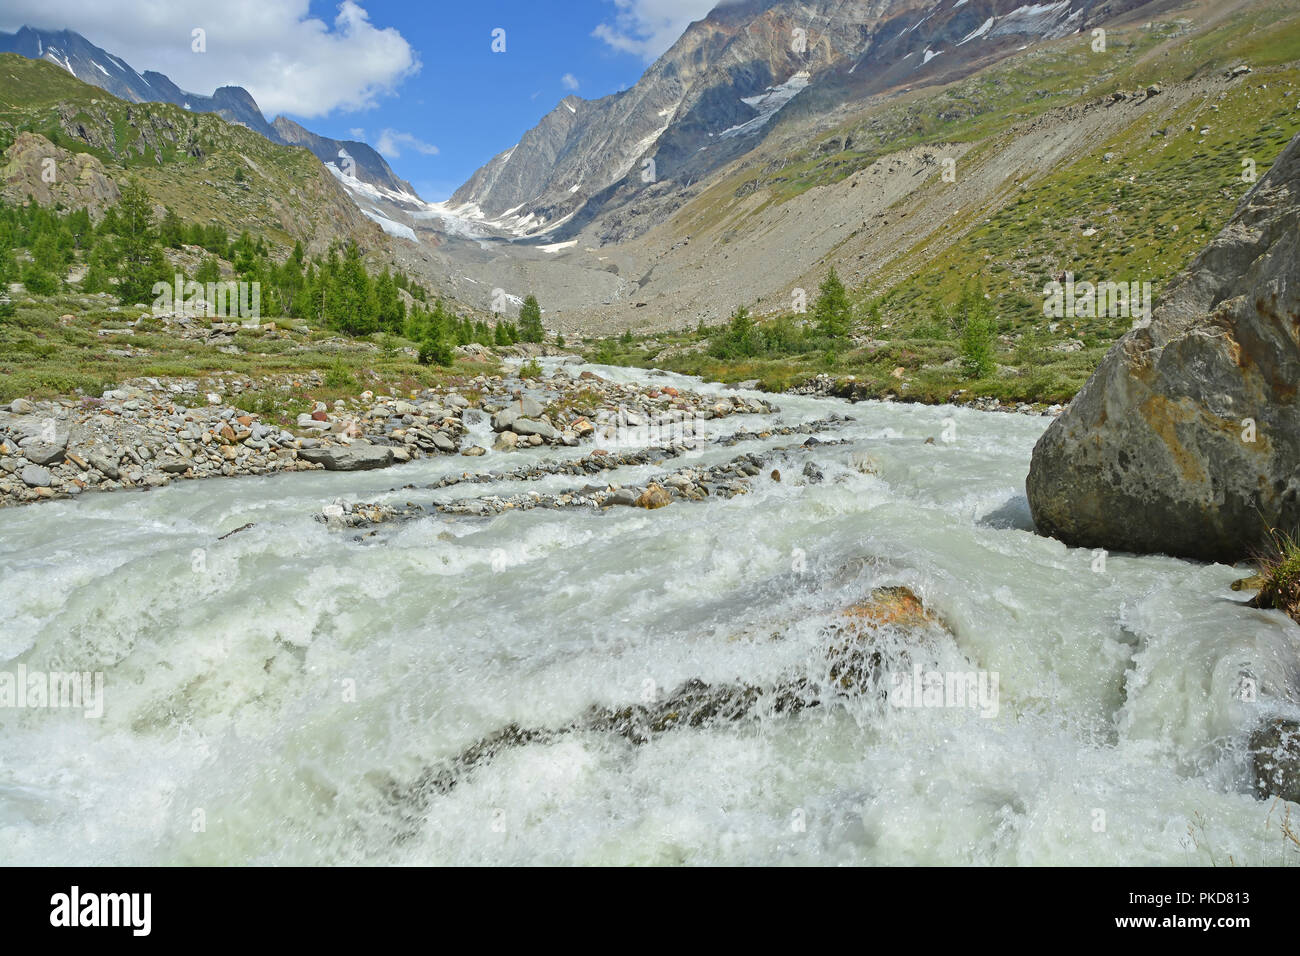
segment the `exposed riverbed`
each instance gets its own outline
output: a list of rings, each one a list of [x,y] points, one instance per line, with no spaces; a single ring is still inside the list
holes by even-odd
[[[431,505],[479,495],[556,494],[585,483],[565,475],[424,489],[445,476],[587,453],[565,448],[429,458],[383,472],[324,472],[200,481],[0,511],[0,670],[103,672],[103,718],[68,709],[0,707],[0,861],[15,863],[1220,863],[1298,862],[1279,828],[1286,806],[1252,796],[1244,741],[1263,713],[1296,713],[1300,628],[1279,613],[1243,609],[1229,586],[1241,570],[1154,557],[1096,556],[1032,534],[1023,489],[1031,450],[1048,418],[779,395],[780,425],[852,416],[817,446],[787,436],[698,449],[664,463],[616,469],[598,480],[634,485],[688,465],[710,466],[782,446],[742,495],[678,501],[653,511],[627,507],[512,510],[490,518],[441,514],[384,527],[370,539],[313,519],[334,500]],[[795,676],[821,680],[839,612],[881,586],[906,585],[950,627],[923,654],[934,672],[997,675],[998,707],[897,707],[872,694],[846,695],[812,709],[671,729],[641,743],[594,728],[516,743],[465,770],[451,789],[412,794],[415,783],[503,728],[566,728],[588,711],[660,699],[687,681],[772,687]],[[888,671],[916,636],[885,626],[872,639]],[[693,379],[600,367],[601,375],[727,394]],[[708,424],[717,436],[774,420],[737,414]]]

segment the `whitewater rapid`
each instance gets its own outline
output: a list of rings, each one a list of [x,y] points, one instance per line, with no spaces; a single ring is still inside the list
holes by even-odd
[[[422,488],[448,473],[512,468],[544,457],[539,451],[431,458],[390,470],[182,482],[146,493],[112,493],[0,511],[0,671],[103,673],[104,717],[95,720],[71,709],[0,708],[0,862],[30,864],[654,863],[847,864],[1254,864],[1298,861],[1278,828],[1287,807],[1251,796],[1245,738],[1263,714],[1296,713],[1300,628],[1279,613],[1243,609],[1229,586],[1242,570],[1157,557],[1098,556],[1032,534],[1023,489],[1031,451],[1048,418],[777,395],[784,424],[848,414],[856,421],[821,437],[850,443],[791,449],[773,462],[783,480],[755,479],[752,494],[643,509],[513,511],[493,518],[434,517],[386,528],[369,540],[312,519],[333,500],[431,503],[474,495],[581,488],[583,478]],[[507,748],[463,774],[454,789],[405,800],[401,788],[507,726],[563,728],[594,706],[615,708],[660,698],[687,680],[769,686],[793,675],[819,676],[840,610],[886,585],[907,585],[953,630],[925,658],[937,671],[997,674],[997,716],[967,707],[894,707],[873,695],[847,696],[812,710],[670,730],[641,745],[596,729]],[[605,476],[629,484],[665,470],[801,442],[801,436],[706,448],[664,464]],[[673,375],[593,367],[605,376],[721,393],[720,387]],[[880,632],[886,663],[908,637]],[[766,421],[735,415],[720,433]],[[800,477],[809,460],[826,476],[817,484]],[[1259,688],[1256,700],[1240,693],[1247,676]]]

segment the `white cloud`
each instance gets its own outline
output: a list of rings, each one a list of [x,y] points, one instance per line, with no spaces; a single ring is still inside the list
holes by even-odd
[[[390,159],[400,157],[402,149],[410,149],[425,155],[436,155],[440,152],[437,147],[422,141],[410,133],[402,132],[387,128],[382,130],[374,147],[379,153]]]
[[[571,73],[565,73],[561,78],[561,83],[564,88],[573,91],[578,90],[580,85],[578,79]]]
[[[365,137],[365,131],[363,128],[356,127],[348,129],[348,136],[352,139],[360,141],[364,141]]]
[[[718,4],[718,0],[610,0],[616,8],[612,22],[601,22],[591,34],[618,50],[638,55],[648,62],[652,61],[664,52],[679,38],[690,23],[703,17]]]
[[[336,110],[351,111],[373,107],[381,96],[393,93],[402,80],[419,70],[418,55],[396,29],[373,26],[365,9],[353,0],[341,0],[332,23],[309,14],[309,0],[227,0],[219,5],[207,0],[119,0],[91,3],[80,0],[5,0],[0,6],[0,30],[12,31],[24,25],[48,29],[71,29],[141,71],[154,70],[164,73],[185,90],[206,95],[222,84],[246,87],[269,117],[283,112],[315,118]],[[192,30],[206,32],[206,53],[191,50]]]

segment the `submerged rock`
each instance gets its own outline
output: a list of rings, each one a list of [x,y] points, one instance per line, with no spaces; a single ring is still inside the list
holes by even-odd
[[[843,613],[846,618],[875,625],[893,625],[909,629],[944,625],[910,589],[904,586],[879,587],[865,600],[846,608]]]
[[[1148,323],[1142,322],[1120,339],[1063,414],[1051,424],[1034,449],[1026,490],[1037,529],[1070,545],[1228,561],[1237,560],[1268,544],[1270,529],[1300,527],[1300,265],[1300,140],[1298,136],[1244,199],[1226,228],[1178,279]]]
[[[892,626],[915,636],[922,646],[942,625],[906,586],[875,589],[864,601],[843,612],[841,622],[829,629],[822,669],[816,667],[808,673],[792,673],[763,686],[747,682],[711,683],[692,677],[661,697],[623,705],[594,705],[563,726],[526,728],[512,722],[471,745],[446,762],[426,768],[410,783],[389,778],[381,783],[389,800],[410,816],[412,826],[418,819],[418,811],[436,794],[447,794],[477,769],[505,751],[524,746],[554,742],[572,734],[614,734],[639,747],[664,734],[689,728],[703,728],[779,715],[792,716],[806,710],[865,696],[884,700],[884,656],[874,643],[880,628]]]
[[[1251,754],[1254,787],[1260,796],[1276,796],[1294,803],[1300,803],[1300,723],[1276,717],[1255,730],[1251,736],[1249,746]]]

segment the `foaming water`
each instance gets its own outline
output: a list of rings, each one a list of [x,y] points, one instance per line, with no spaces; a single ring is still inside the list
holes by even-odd
[[[430,459],[383,472],[184,482],[144,494],[110,494],[0,512],[0,670],[103,672],[105,716],[90,720],[74,709],[0,708],[0,859],[15,863],[1227,863],[1282,863],[1281,807],[1250,796],[1245,738],[1263,714],[1295,711],[1300,628],[1278,613],[1241,609],[1228,586],[1240,571],[1158,557],[1096,556],[1032,534],[1023,489],[1031,448],[1048,420],[963,410],[779,396],[787,425],[848,413],[855,421],[826,435],[849,443],[802,448],[796,436],[699,449],[662,467],[709,464],[772,448],[783,480],[755,479],[751,494],[659,509],[514,511],[489,519],[436,517],[383,529],[373,539],[331,530],[311,517],[333,499],[424,503],[583,485],[573,477],[422,488],[463,469],[507,470],[538,459],[538,452]],[[866,635],[884,670],[997,675],[996,717],[971,707],[894,707],[877,693],[839,694],[797,713],[777,712],[769,693],[745,718],[671,728],[636,742],[583,716],[658,701],[682,685],[825,688],[843,609],[892,584],[910,587],[952,632],[903,633],[885,625]],[[608,377],[722,392],[681,376],[601,368]],[[464,754],[503,731],[509,742],[467,764]],[[761,422],[740,417],[709,424],[715,436]],[[645,465],[610,476],[629,484],[661,470]],[[453,786],[426,785],[461,757]],[[1242,700],[1243,674],[1258,681],[1258,700]],[[809,460],[825,475],[818,484],[800,477]]]

